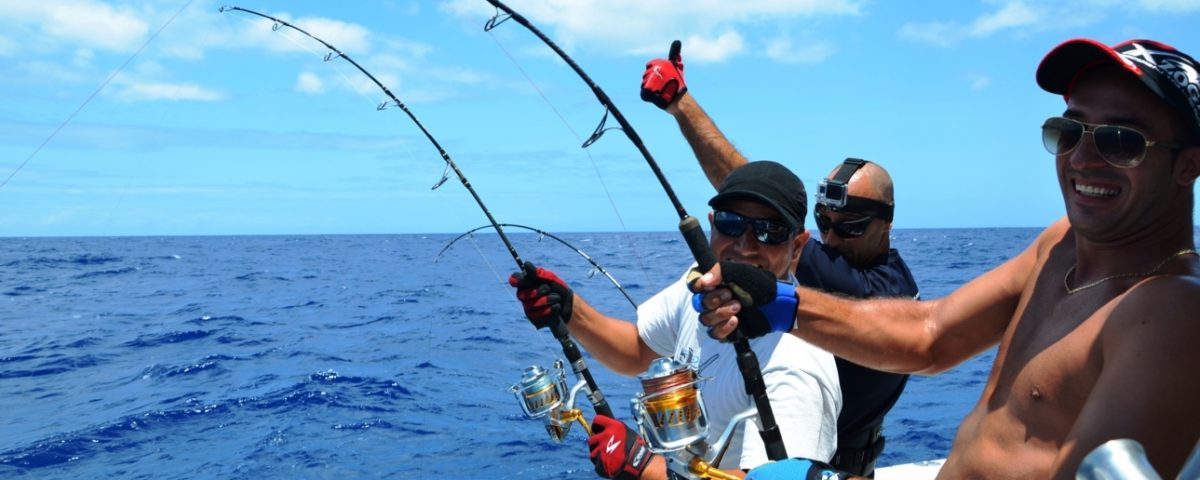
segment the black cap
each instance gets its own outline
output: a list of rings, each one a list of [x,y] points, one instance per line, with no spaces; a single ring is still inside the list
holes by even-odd
[[[786,167],[773,161],[754,161],[741,166],[731,172],[718,189],[718,193],[708,202],[709,206],[714,207],[727,200],[744,199],[767,205],[778,212],[788,226],[797,231],[803,230],[807,208],[806,190],[802,181]]]
[[[1099,65],[1115,65],[1136,76],[1156,95],[1173,108],[1185,114],[1193,131],[1200,131],[1200,65],[1191,57],[1168,45],[1149,40],[1130,40],[1110,47],[1093,40],[1080,38],[1063,42],[1048,53],[1039,66],[1036,75],[1038,84],[1045,90],[1069,98],[1070,92],[1080,74]]]

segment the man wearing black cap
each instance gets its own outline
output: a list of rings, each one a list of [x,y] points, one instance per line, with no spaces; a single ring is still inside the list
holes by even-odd
[[[1157,41],[1135,40],[1109,47],[1091,40],[1075,39],[1055,47],[1036,71],[1039,86],[1066,99],[1066,110],[1043,123],[1043,143],[1056,160],[1056,171],[1068,215],[1047,228],[1024,252],[937,301],[852,301],[799,287],[794,334],[856,362],[896,371],[938,373],[998,344],[995,363],[977,406],[964,420],[939,478],[1073,478],[1085,455],[1110,439],[1129,438],[1143,444],[1148,460],[1164,478],[1175,478],[1200,435],[1200,382],[1196,382],[1200,336],[1200,265],[1194,243],[1194,181],[1200,174],[1200,65],[1189,56]],[[723,287],[705,296],[702,320],[721,336],[737,328],[738,320],[728,308],[732,294]],[[718,268],[698,281],[699,289],[715,288],[722,279]],[[788,460],[763,470],[781,469],[803,462]]]
[[[822,241],[808,241],[796,270],[798,284],[829,292],[861,298],[882,297],[919,298],[919,289],[900,253],[889,245],[895,203],[893,182],[887,171],[877,163],[850,157],[835,168],[821,183],[815,197],[814,216]],[[873,475],[876,460],[884,449],[883,423],[886,415],[896,403],[906,386],[908,375],[871,369],[838,357],[837,364],[843,397],[843,408],[838,420],[838,451],[830,461],[841,470],[867,476]],[[670,58],[650,60],[643,76],[642,97],[673,115],[710,181],[715,187],[735,168],[748,160],[730,143],[684,86],[682,58],[677,43],[672,45]]]
[[[708,443],[712,447],[734,415],[754,407],[751,398],[747,395],[732,347],[710,338],[701,325],[684,277],[639,306],[636,324],[604,315],[589,305],[552,272],[527,264],[525,270],[510,279],[531,321],[540,329],[552,315],[564,319],[572,335],[599,361],[616,372],[631,376],[644,373],[655,358],[669,357],[694,367],[712,361],[702,375],[713,378],[701,386],[709,424]],[[810,234],[803,228],[806,206],[805,187],[798,177],[776,162],[750,162],[732,173],[709,203],[710,241],[714,254],[722,261],[753,265],[771,273],[767,284],[776,285],[775,279],[792,282],[795,265]],[[766,388],[787,453],[828,459],[835,450],[836,420],[842,402],[833,356],[796,337],[763,331],[749,343],[759,359]],[[608,478],[666,478],[664,458],[646,454],[643,440],[618,420],[597,415],[589,445],[597,473]],[[721,467],[738,476],[768,460],[757,426],[747,422],[732,436]],[[702,458],[711,462],[712,454]]]

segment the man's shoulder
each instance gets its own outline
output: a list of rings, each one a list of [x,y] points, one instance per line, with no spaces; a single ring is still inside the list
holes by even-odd
[[[1139,282],[1113,301],[1117,302],[1109,319],[1109,323],[1127,321],[1136,322],[1141,325],[1161,324],[1150,319],[1175,319],[1186,320],[1175,324],[1161,326],[1175,330],[1182,329],[1187,331],[1200,332],[1200,322],[1194,321],[1196,312],[1200,310],[1200,275],[1196,272],[1179,272],[1175,273],[1153,276]]]

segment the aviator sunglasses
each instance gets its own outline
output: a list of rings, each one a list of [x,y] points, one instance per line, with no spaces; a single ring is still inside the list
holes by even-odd
[[[1119,168],[1131,168],[1137,166],[1144,158],[1148,148],[1156,145],[1177,150],[1181,146],[1147,140],[1144,134],[1134,128],[1121,126],[1092,124],[1062,117],[1052,117],[1047,119],[1042,127],[1042,135],[1045,148],[1051,153],[1057,155],[1069,154],[1079,146],[1085,133],[1091,135],[1097,152],[1108,163]]]
[[[760,243],[768,245],[777,245],[785,242],[792,237],[792,229],[778,221],[746,217],[737,213],[721,210],[715,210],[713,218],[713,227],[723,235],[733,238],[741,237],[746,230],[748,226],[753,230],[753,237]]]

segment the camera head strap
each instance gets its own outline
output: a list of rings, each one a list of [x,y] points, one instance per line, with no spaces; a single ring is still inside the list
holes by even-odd
[[[848,184],[852,176],[860,169],[869,162],[865,160],[856,158],[847,158],[833,177],[821,180],[816,198],[817,208],[823,207],[833,211],[844,211],[877,217],[889,222],[893,220],[894,206],[877,200],[852,195],[848,193]]]

